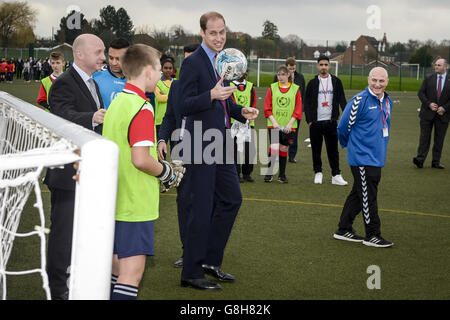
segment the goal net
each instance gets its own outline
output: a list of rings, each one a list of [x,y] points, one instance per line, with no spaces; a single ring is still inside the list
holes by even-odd
[[[109,299],[114,227],[114,222],[118,161],[118,148],[114,143],[93,132],[40,109],[7,93],[0,91],[0,272],[0,290],[2,299],[7,299],[7,280],[9,276],[39,273],[42,278],[42,286],[47,299],[51,299],[46,270],[46,240],[47,228],[40,183],[45,168],[59,167],[65,164],[79,161],[79,180],[76,184],[72,254],[69,283],[69,299]],[[8,261],[16,237],[32,237],[38,236],[40,243],[40,260],[38,268],[28,270],[8,270]],[[37,214],[41,223],[32,230],[22,233],[18,232],[19,222],[30,218]],[[33,191],[36,201],[32,209],[23,209]],[[21,259],[28,259],[25,255]]]
[[[278,67],[285,64],[286,59],[258,58],[257,75],[257,86],[268,86],[272,83],[277,72]],[[317,60],[297,60],[297,72],[304,74],[318,74],[317,65]],[[330,61],[330,73],[331,73],[337,76],[339,75],[339,66],[337,61]]]

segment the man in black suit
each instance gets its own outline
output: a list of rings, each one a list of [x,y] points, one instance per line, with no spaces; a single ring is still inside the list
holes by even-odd
[[[216,56],[224,47],[226,39],[226,27],[224,17],[216,12],[208,12],[200,18],[200,32],[203,41],[200,47],[188,58],[184,60],[181,68],[179,84],[181,114],[186,117],[186,131],[182,143],[190,142],[190,164],[186,164],[186,177],[180,186],[186,190],[184,206],[186,215],[184,229],[183,269],[181,276],[181,286],[207,290],[222,289],[218,284],[208,281],[205,277],[205,272],[222,281],[234,281],[234,277],[222,271],[221,266],[226,245],[242,201],[242,197],[235,164],[227,161],[225,141],[233,141],[226,130],[230,128],[230,117],[242,122],[254,120],[258,114],[258,110],[254,108],[245,108],[234,103],[231,96],[237,87],[230,87],[228,83],[218,76],[213,66]],[[209,149],[209,143],[205,137],[214,132],[214,138],[223,141],[213,152]]]
[[[413,162],[418,168],[422,168],[430,147],[432,129],[434,128],[434,143],[432,151],[432,168],[444,169],[444,167],[440,162],[444,141],[450,118],[450,77],[447,71],[448,63],[445,59],[439,58],[435,63],[434,67],[436,73],[430,76],[424,80],[418,93],[418,96],[422,103],[419,115],[420,119],[420,138],[417,156],[413,158]]]
[[[73,44],[74,63],[67,71],[57,78],[50,89],[49,100],[51,107],[51,112],[65,119],[101,134],[103,119],[106,112],[104,108],[101,96],[97,85],[91,76],[96,71],[100,69],[105,58],[105,47],[101,39],[91,34],[83,34],[76,38]],[[48,170],[45,181],[51,192],[51,226],[48,242],[47,269],[52,299],[68,299],[67,281],[70,270],[74,206],[75,196],[75,182],[72,178],[76,172],[72,164],[66,164],[63,169],[56,168]]]
[[[184,130],[184,126],[185,118],[181,116],[179,108],[179,103],[177,99],[180,94],[178,89],[179,81],[174,79],[171,86],[168,97],[167,105],[167,109],[160,128],[159,133],[157,149],[158,151],[158,157],[161,161],[165,159],[167,152],[167,144],[170,140],[171,151],[176,144],[176,143],[182,139],[182,130]],[[185,216],[183,206],[184,201],[183,198],[183,189],[180,185],[177,189],[177,206],[180,240],[183,245],[184,239],[184,230],[183,228]],[[186,58],[194,52],[199,46],[199,44],[192,44],[184,47],[184,58]],[[183,267],[183,258],[181,257],[174,263],[174,267]],[[178,129],[180,129],[178,138],[174,140],[171,139],[173,132]],[[170,158],[174,159],[173,156]]]

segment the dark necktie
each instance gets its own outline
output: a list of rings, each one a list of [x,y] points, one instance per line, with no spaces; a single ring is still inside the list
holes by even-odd
[[[225,100],[220,100],[220,101],[222,104],[224,109],[225,119],[225,126],[226,128],[230,128],[230,122],[228,113],[227,109],[226,102]],[[221,77],[215,72],[217,77],[217,80],[220,81]],[[217,55],[217,53],[215,56],[216,59]]]
[[[438,85],[437,92],[437,100],[439,101],[441,94],[442,90],[442,86],[441,82],[442,78],[442,75],[439,75]]]

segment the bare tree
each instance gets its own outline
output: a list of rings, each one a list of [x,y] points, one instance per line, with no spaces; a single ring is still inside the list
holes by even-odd
[[[8,47],[8,46],[13,38],[16,37],[19,30],[29,29],[33,29],[36,19],[37,11],[33,9],[29,6],[27,2],[3,2],[0,6],[0,38],[2,47]]]

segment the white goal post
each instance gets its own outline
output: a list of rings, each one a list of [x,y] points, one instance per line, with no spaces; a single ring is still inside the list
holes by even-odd
[[[406,63],[402,63],[400,67],[401,68],[403,66],[407,66],[416,67],[416,80],[419,80],[420,72],[420,64],[414,64]]]
[[[261,62],[267,61],[268,62],[273,62],[275,63],[278,62],[280,66],[281,64],[285,64],[286,60],[287,59],[282,59],[262,58],[258,58],[257,77],[257,87],[260,87],[260,77],[263,72],[261,66]],[[316,66],[317,62],[317,60],[296,60],[298,65],[298,63],[310,64],[313,66],[311,70],[313,74],[317,72]],[[333,73],[337,76],[339,75],[339,65],[337,61],[332,61],[330,60],[331,67],[332,66],[334,66],[335,70]],[[272,70],[271,74],[274,75],[276,74],[276,70]],[[302,73],[306,73],[303,71],[302,69]]]
[[[69,283],[69,299],[78,300],[94,300],[109,299],[114,232],[119,149],[115,143],[87,129],[65,120],[4,92],[0,93],[0,223],[11,220],[26,219],[26,213],[20,211],[23,207],[13,210],[6,204],[11,202],[11,193],[15,192],[13,185],[18,184],[31,174],[36,194],[38,207],[41,200],[39,186],[40,174],[45,167],[58,167],[68,163],[79,161],[79,180],[76,184],[72,254]],[[6,289],[6,276],[26,273],[5,270],[10,251],[15,236],[24,236],[16,233],[18,222],[11,227],[9,221],[6,226],[0,224],[0,232],[2,245],[0,255],[0,281]],[[45,266],[45,257],[41,256],[41,268],[36,271],[43,275],[43,286],[49,299]],[[45,227],[42,215],[42,204],[40,204],[41,218],[42,225],[37,228],[40,233],[45,256],[45,239],[42,235]],[[14,213],[20,218],[9,218]],[[3,245],[4,241],[9,243],[7,249]],[[2,292],[5,299],[7,292]],[[28,198],[29,192],[23,196]],[[8,241],[3,238],[9,236]]]

